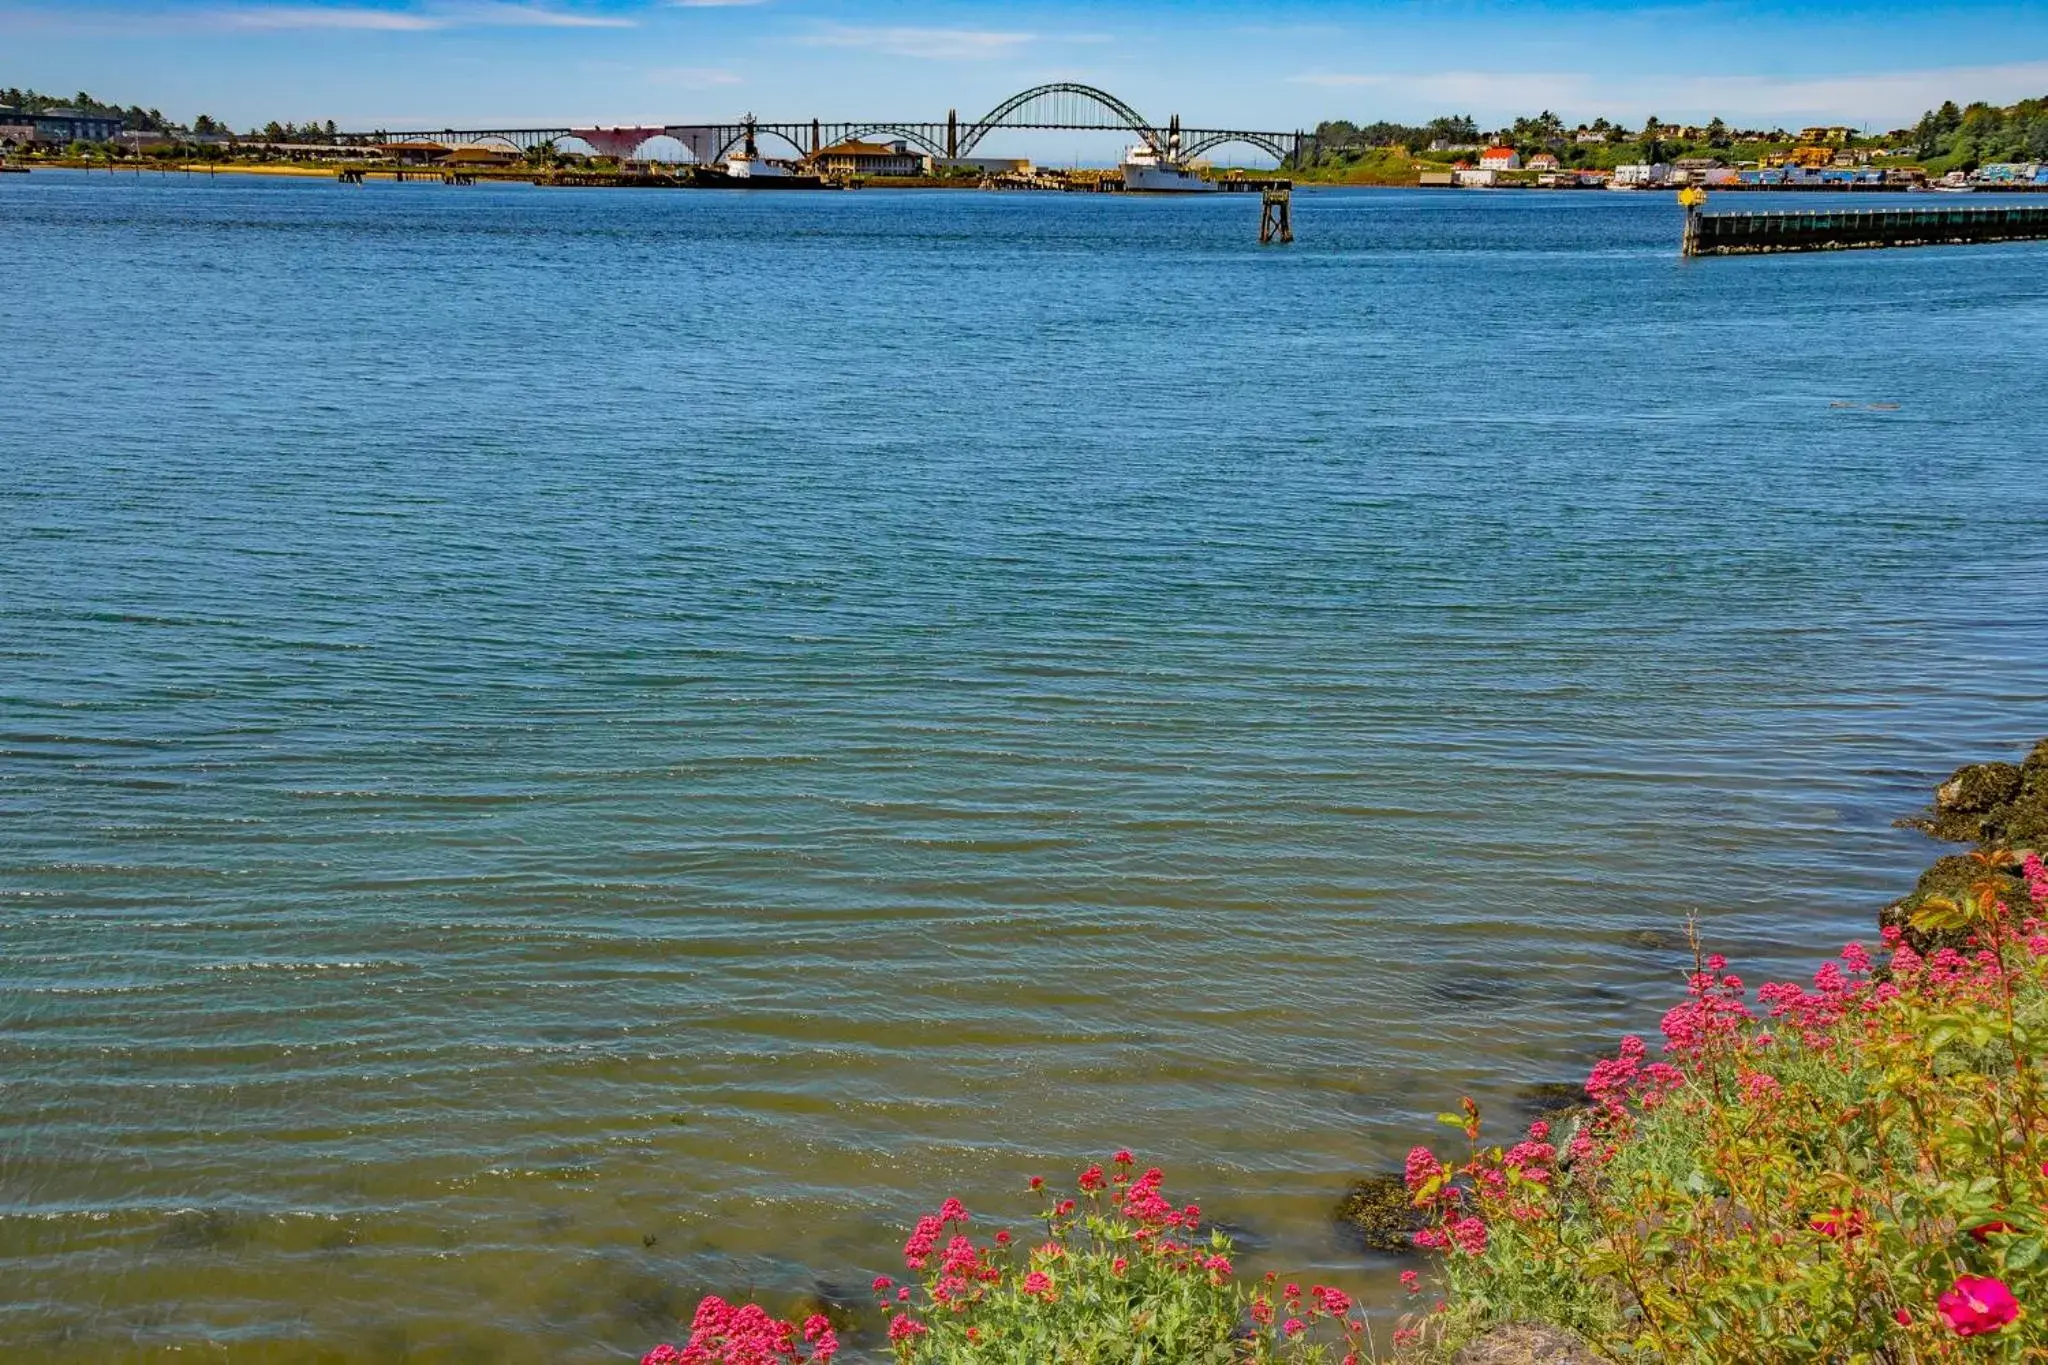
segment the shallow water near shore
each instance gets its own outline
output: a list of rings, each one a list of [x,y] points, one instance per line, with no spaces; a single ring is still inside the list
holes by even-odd
[[[34,175],[0,186],[10,258],[0,313],[20,374],[0,406],[0,1145],[0,1339],[14,1360],[202,1359],[606,1362],[638,1356],[705,1290],[862,1299],[913,1217],[950,1192],[990,1215],[1029,1209],[1020,1185],[1128,1144],[1279,1267],[1386,1296],[1390,1268],[1347,1245],[1327,1216],[1351,1174],[1392,1165],[1463,1092],[1505,1116],[1521,1083],[1573,1079],[1622,1030],[1650,1031],[1677,988],[1686,914],[1755,981],[1861,936],[1935,850],[1892,824],[1956,763],[2010,755],[2048,730],[2047,244],[1679,262],[1677,210],[1661,196],[1300,192],[1293,248],[1257,248],[1257,199],[886,193],[766,196]]]

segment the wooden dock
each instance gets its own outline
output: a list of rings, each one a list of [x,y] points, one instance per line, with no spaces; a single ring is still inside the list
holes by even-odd
[[[1688,212],[1682,249],[1685,256],[1725,255],[2003,242],[2048,239],[2048,205],[1962,206],[1943,203],[1926,207],[1723,213]]]

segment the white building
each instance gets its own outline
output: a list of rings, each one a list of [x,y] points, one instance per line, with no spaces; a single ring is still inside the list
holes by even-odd
[[[1617,166],[1614,173],[1612,184],[1639,188],[1663,186],[1670,183],[1672,167],[1662,163],[1647,164],[1635,163]]]

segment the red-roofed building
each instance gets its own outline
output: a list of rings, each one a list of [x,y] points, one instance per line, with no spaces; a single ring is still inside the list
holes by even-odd
[[[1541,171],[1555,171],[1561,168],[1557,156],[1547,152],[1543,152],[1532,156],[1527,163],[1529,169]]]
[[[1498,170],[1518,170],[1522,164],[1518,153],[1511,147],[1493,146],[1485,149],[1480,156],[1479,163],[1480,167]]]

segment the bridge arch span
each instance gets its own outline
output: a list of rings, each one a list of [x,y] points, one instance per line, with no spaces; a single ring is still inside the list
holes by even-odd
[[[757,151],[762,138],[773,137],[793,148],[797,159],[801,160],[808,155],[808,149],[786,133],[768,126],[757,126],[755,130]],[[743,147],[746,140],[746,131],[743,127],[724,143],[710,160],[714,163],[721,162],[736,149]]]
[[[1213,149],[1233,142],[1251,146],[1267,153],[1283,163],[1288,162],[1294,150],[1276,140],[1254,133],[1233,131],[1216,133],[1199,137],[1184,146],[1181,153],[1184,158],[1190,159],[1201,156]]]
[[[840,140],[845,141],[873,134],[885,134],[902,139],[934,157],[944,158],[947,154],[944,146],[922,130],[894,124],[874,124],[849,128]]]
[[[1149,145],[1163,151],[1158,131],[1135,109],[1117,97],[1099,88],[1072,82],[1059,82],[1032,87],[1009,97],[975,123],[960,130],[957,153],[965,157],[990,132],[1030,106],[1037,105],[1046,116],[1018,122],[1043,126],[1113,129],[1120,126],[1137,133]],[[1085,113],[1092,108],[1113,115],[1115,123],[1104,121],[1101,113]]]

